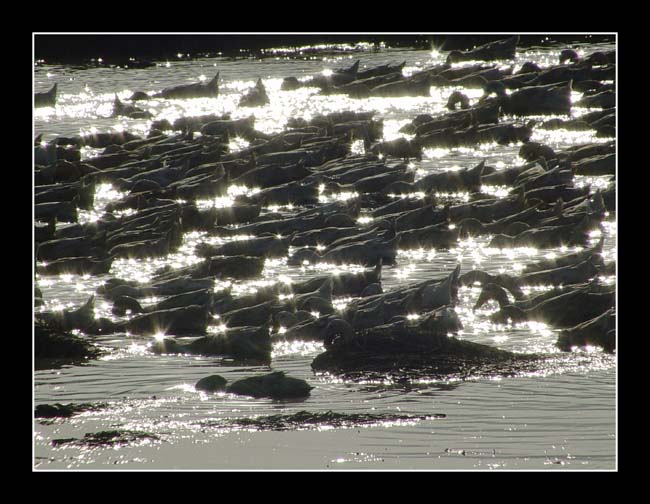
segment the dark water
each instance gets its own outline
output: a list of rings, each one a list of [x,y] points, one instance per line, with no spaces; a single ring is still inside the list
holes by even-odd
[[[465,287],[457,310],[465,328],[460,337],[523,353],[544,352],[553,357],[534,373],[511,378],[403,384],[346,382],[333,377],[313,375],[309,364],[323,348],[314,343],[275,344],[271,368],[306,380],[315,387],[309,399],[296,403],[247,398],[226,394],[209,396],[195,390],[193,384],[205,375],[219,373],[231,381],[269,368],[242,368],[208,357],[157,356],[147,352],[148,338],[122,335],[105,336],[99,340],[111,353],[95,363],[34,372],[34,403],[107,402],[110,407],[49,424],[35,423],[34,454],[37,469],[583,469],[612,469],[616,467],[616,357],[594,349],[561,354],[554,346],[558,333],[542,324],[529,323],[516,326],[496,326],[487,320],[497,305],[471,312],[480,290]],[[358,57],[362,67],[406,61],[405,74],[443,61],[447,54],[388,48],[380,51],[306,60],[277,59],[228,61],[221,58],[181,61],[142,70],[96,69],[77,70],[66,66],[38,66],[34,72],[34,90],[42,91],[59,81],[59,100],[56,107],[35,110],[34,131],[45,139],[94,131],[126,130],[144,135],[151,121],[109,118],[115,93],[124,100],[135,90],[152,91],[221,74],[220,97],[211,99],[148,101],[145,106],[159,119],[230,111],[234,119],[254,114],[257,128],[268,133],[282,131],[287,119],[343,110],[374,110],[383,121],[386,141],[402,135],[397,131],[419,113],[441,113],[452,88],[432,88],[430,97],[353,99],[341,96],[320,96],[311,88],[288,92],[279,90],[284,76],[305,76],[351,64]],[[517,273],[525,264],[549,255],[569,252],[562,249],[487,249],[488,237],[460,242],[453,250],[401,251],[397,266],[385,269],[382,283],[386,291],[406,283],[445,276],[460,262],[463,272],[477,267],[490,272]],[[278,432],[227,427],[227,420],[300,411],[352,413],[446,414],[446,418],[339,428],[320,427]],[[419,174],[475,166],[482,158],[499,169],[519,164],[519,145],[503,146],[493,144],[474,149],[426,150],[422,162],[414,161]],[[81,305],[108,276],[89,277],[36,277],[47,308]],[[160,441],[145,441],[118,448],[51,447],[50,440],[117,428],[153,432]],[[165,264],[178,266],[195,262],[192,244],[208,239],[203,233],[186,234],[186,246],[168,258],[152,260],[115,260],[110,276],[146,281],[154,270]],[[279,279],[304,279],[324,271],[318,267],[287,267],[286,260],[268,261],[261,280],[234,286],[242,292]],[[594,137],[592,132],[547,131],[536,129],[532,139],[560,149],[577,144],[610,140]],[[262,77],[272,103],[264,108],[237,109],[240,95]],[[518,52],[516,59],[498,64],[519,66],[527,60],[546,66],[555,63],[562,47]],[[81,221],[92,220],[117,193],[107,186],[98,189],[95,212],[81,212]],[[605,260],[616,258],[616,221],[605,223]],[[594,188],[607,185],[603,177],[577,177]],[[110,304],[98,296],[97,312],[103,316],[110,314]],[[613,45],[581,45],[585,54]],[[464,90],[473,101],[481,91]],[[574,107],[574,116],[589,111]],[[235,139],[232,148],[243,145]],[[289,215],[296,209],[283,208]]]

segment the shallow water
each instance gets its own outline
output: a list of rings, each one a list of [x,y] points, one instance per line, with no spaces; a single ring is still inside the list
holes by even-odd
[[[230,381],[264,371],[269,367],[243,367],[219,358],[148,354],[149,338],[115,334],[96,340],[111,353],[96,362],[34,372],[34,403],[108,402],[106,409],[83,413],[70,419],[34,423],[34,465],[39,469],[294,469],[614,469],[616,465],[616,356],[592,349],[562,354],[555,347],[557,332],[541,324],[498,326],[487,319],[497,306],[491,302],[473,313],[471,309],[481,289],[463,288],[457,310],[465,328],[459,337],[522,353],[546,353],[551,356],[537,371],[516,377],[437,381],[357,383],[311,372],[310,363],[323,347],[312,343],[275,343],[271,368],[305,380],[315,387],[310,398],[296,403],[247,398],[226,394],[208,395],[194,390],[193,383],[209,374],[219,373]],[[340,96],[316,96],[316,89],[280,91],[282,77],[300,77],[351,64],[361,57],[361,68],[406,61],[405,74],[442,62],[447,54],[425,51],[387,49],[331,58],[307,60],[274,59],[229,61],[221,58],[180,61],[141,70],[101,69],[78,70],[61,66],[37,66],[34,73],[35,91],[42,91],[59,81],[59,99],[56,108],[35,109],[34,134],[43,133],[43,140],[89,132],[122,130],[145,135],[151,121],[108,118],[115,93],[124,100],[135,90],[153,91],[221,73],[220,96],[214,99],[152,100],[137,105],[171,121],[183,115],[231,112],[233,119],[255,114],[257,129],[269,133],[281,131],[287,119],[343,110],[375,110],[384,121],[384,139],[400,137],[399,128],[421,113],[441,113],[452,88],[432,88],[431,97],[357,100]],[[524,265],[549,255],[573,252],[565,249],[489,249],[489,236],[459,242],[453,250],[402,251],[394,268],[384,268],[382,283],[385,291],[407,283],[446,276],[460,261],[463,273],[476,267],[490,272],[517,273]],[[228,426],[229,419],[301,412],[444,414],[445,418],[333,428],[327,425],[284,431],[258,431]],[[492,144],[475,149],[427,150],[422,161],[413,161],[419,177],[432,171],[475,166],[482,158],[497,169],[517,165],[519,145],[503,146]],[[48,309],[81,305],[108,276],[86,277],[72,276],[36,277]],[[115,448],[52,447],[51,440],[116,428],[152,432],[161,439]],[[198,260],[192,255],[193,243],[207,240],[203,233],[186,234],[186,247],[166,259],[114,261],[111,276],[145,281],[162,265],[182,266]],[[588,132],[547,131],[537,128],[532,138],[559,150],[580,143],[607,141]],[[327,266],[289,267],[285,260],[267,261],[262,280],[302,279],[326,272]],[[264,79],[272,104],[251,109],[237,109],[238,98],[260,77]],[[555,63],[562,48],[520,50],[515,60],[498,64],[519,66],[527,60],[546,66]],[[605,223],[605,260],[616,259],[616,221]],[[119,195],[107,187],[99,187],[95,212],[81,213],[81,221],[101,214],[102,206]],[[110,316],[110,304],[97,296],[97,315]],[[594,188],[607,182],[605,177],[577,177]],[[613,46],[581,45],[584,54]],[[234,286],[236,290],[255,288],[253,281]],[[464,90],[474,102],[481,92]],[[574,108],[574,116],[588,110]],[[281,208],[289,215],[295,209]]]

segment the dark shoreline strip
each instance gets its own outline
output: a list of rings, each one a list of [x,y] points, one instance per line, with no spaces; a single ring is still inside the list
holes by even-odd
[[[92,59],[102,58],[105,65],[128,63],[129,58],[155,60],[178,59],[178,54],[191,58],[209,55],[216,56],[220,53],[227,57],[264,56],[262,49],[285,47],[298,47],[321,44],[354,44],[365,42],[373,44],[377,47],[383,42],[389,47],[410,47],[416,49],[430,49],[434,47],[444,50],[466,50],[478,45],[509,37],[509,35],[217,35],[40,35],[35,36],[35,60],[44,60],[48,64],[75,64],[88,63]],[[546,46],[558,43],[590,43],[615,42],[615,35],[555,35],[549,36],[537,35],[522,35],[518,46],[525,47],[538,45]]]

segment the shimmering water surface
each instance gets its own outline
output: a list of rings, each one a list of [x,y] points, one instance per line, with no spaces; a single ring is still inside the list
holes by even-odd
[[[120,334],[101,337],[96,341],[111,352],[87,365],[34,371],[34,403],[104,402],[109,407],[67,419],[34,423],[35,468],[44,469],[615,469],[616,465],[616,357],[594,349],[563,353],[556,349],[557,331],[536,322],[503,327],[488,320],[497,307],[493,301],[474,313],[471,309],[480,292],[480,287],[461,288],[457,310],[465,328],[459,337],[522,353],[542,352],[552,356],[534,372],[510,378],[395,383],[388,377],[385,381],[358,383],[312,373],[310,363],[323,349],[318,343],[275,343],[271,368],[308,381],[314,388],[310,398],[300,402],[284,402],[222,394],[208,395],[195,390],[193,384],[204,376],[217,373],[232,381],[270,368],[235,366],[223,359],[151,354],[146,350],[151,338]],[[446,52],[386,49],[304,60],[284,58],[229,60],[222,58],[162,62],[155,68],[135,70],[37,66],[34,71],[35,91],[44,91],[59,82],[57,107],[38,108],[34,114],[35,134],[43,133],[43,140],[92,132],[127,131],[145,135],[152,121],[109,117],[115,95],[125,100],[136,90],[152,92],[168,86],[210,79],[220,70],[220,95],[216,98],[138,102],[138,106],[152,112],[157,119],[230,112],[233,119],[255,114],[257,129],[271,134],[283,130],[288,119],[345,110],[375,110],[384,121],[384,140],[405,136],[397,131],[420,113],[444,113],[447,97],[455,88],[432,87],[430,97],[354,99],[339,95],[321,96],[316,88],[280,91],[284,76],[304,77],[351,64],[358,57],[362,68],[406,61],[405,74],[445,61]],[[566,249],[488,249],[489,235],[462,241],[449,251],[432,249],[401,251],[395,267],[385,267],[382,282],[385,291],[407,283],[446,276],[460,261],[463,273],[476,267],[489,272],[518,274],[526,263],[574,251]],[[221,241],[204,233],[186,233],[184,246],[176,253],[161,259],[114,261],[110,275],[35,277],[48,309],[80,306],[110,276],[147,282],[155,270],[167,264],[177,268],[200,260],[191,254],[196,243]],[[232,419],[301,412],[390,413],[432,416],[426,420],[339,426],[305,426],[281,432],[231,426]],[[520,164],[519,145],[502,146],[493,144],[472,148],[425,150],[422,161],[412,161],[420,176],[433,171],[474,167],[482,158],[500,169]],[[118,428],[155,433],[160,440],[147,440],[117,448],[52,447],[51,440]],[[328,265],[287,266],[286,259],[268,261],[260,281],[235,283],[232,291],[244,293],[270,282],[300,280],[328,271]],[[611,140],[594,136],[594,131],[574,132],[535,128],[532,139],[560,150],[578,144]],[[505,66],[533,61],[542,66],[555,64],[562,47],[519,50],[515,60],[496,63]],[[239,97],[261,77],[272,103],[266,107],[237,108]],[[98,187],[93,211],[80,211],[80,223],[98,218],[106,204],[122,195],[107,184]],[[616,222],[613,215],[604,224],[606,262],[616,258]],[[577,177],[575,182],[596,188],[608,185],[608,177]],[[111,316],[111,304],[98,295],[96,306],[97,316]],[[582,54],[614,47],[610,45],[580,45]],[[485,187],[483,191],[505,196],[509,189]],[[203,206],[230,204],[226,199],[202,202]],[[464,89],[473,103],[482,92]],[[243,140],[233,138],[232,150],[247,145]],[[267,208],[292,214],[295,207]],[[575,117],[589,111],[575,107]]]

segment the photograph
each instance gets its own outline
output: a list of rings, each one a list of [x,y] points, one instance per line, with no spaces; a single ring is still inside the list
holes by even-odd
[[[617,32],[326,32],[32,32],[32,288],[32,472],[618,472],[617,247]]]

